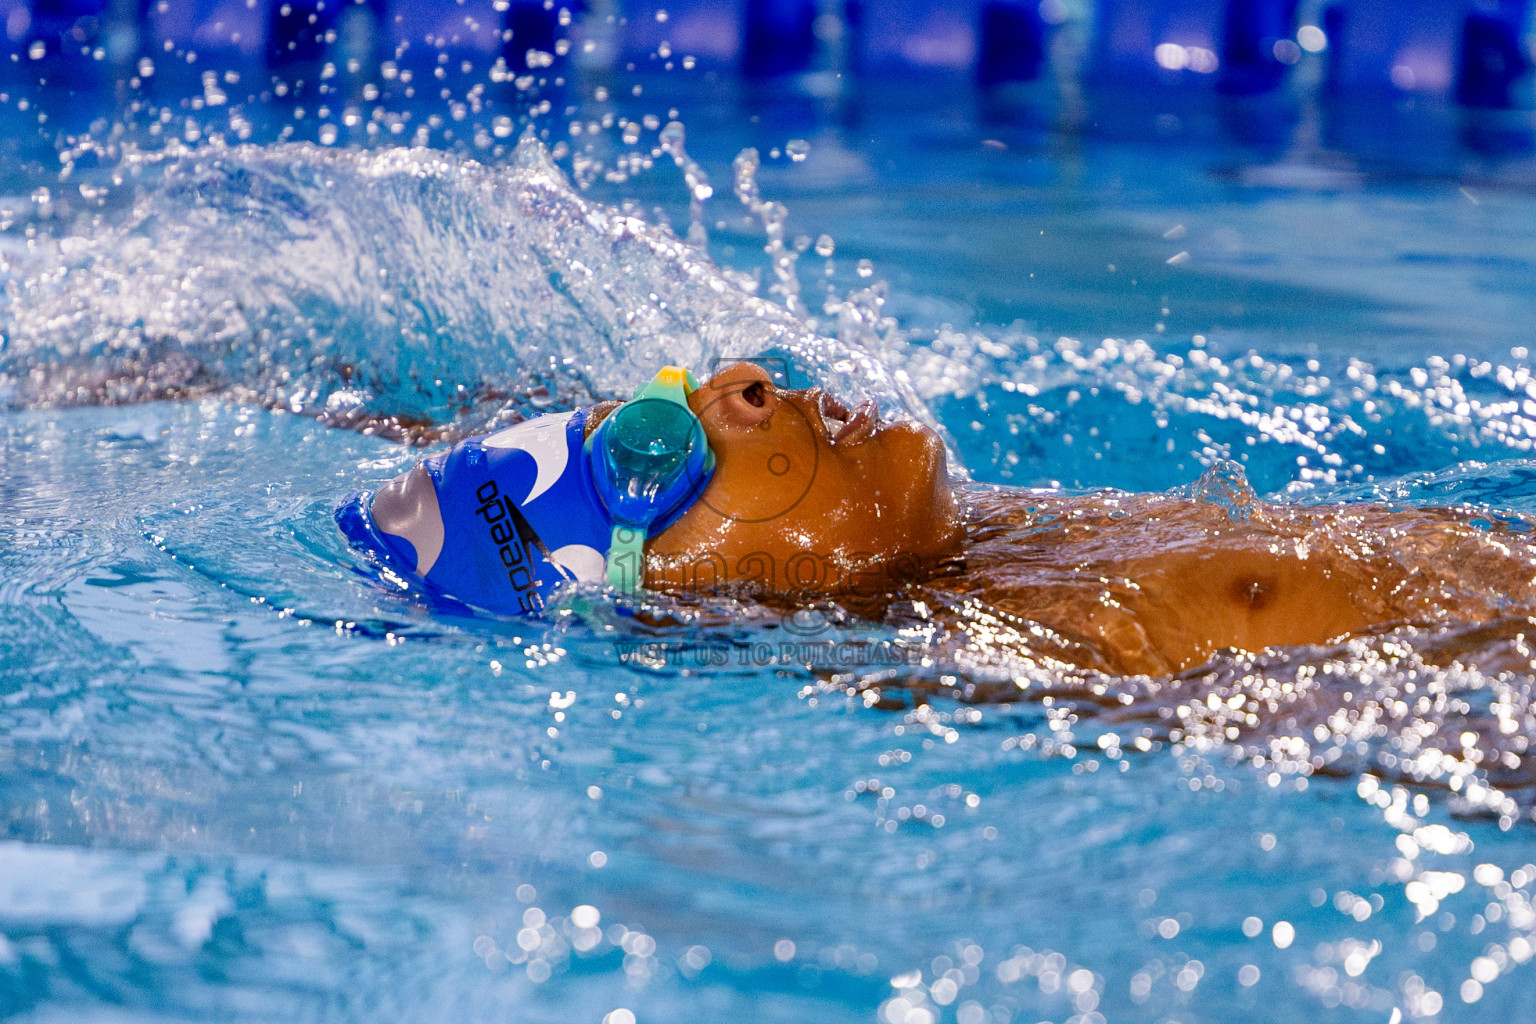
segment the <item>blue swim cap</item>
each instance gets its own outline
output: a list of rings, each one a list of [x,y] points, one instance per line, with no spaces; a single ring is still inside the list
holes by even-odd
[[[377,492],[353,494],[336,513],[337,524],[354,546],[371,553],[396,575],[425,582],[430,592],[494,612],[520,614],[539,611],[555,588],[566,581],[607,582],[626,593],[636,590],[643,579],[644,540],[665,529],[697,501],[713,472],[714,460],[701,425],[685,401],[697,384],[687,370],[666,366],[627,403],[612,413],[585,439],[589,409],[538,417],[490,435],[468,438],[444,453],[428,459]]]

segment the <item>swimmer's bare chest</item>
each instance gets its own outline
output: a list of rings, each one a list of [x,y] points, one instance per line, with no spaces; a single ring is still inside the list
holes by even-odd
[[[1232,648],[1255,651],[1274,646],[1322,643],[1371,626],[1371,618],[1355,599],[1361,583],[1348,568],[1283,550],[1217,549],[1205,551],[1178,551],[1123,566],[1121,575],[1105,585],[1096,604],[1087,608],[1076,623],[1060,622],[1057,628],[1073,628],[1106,653],[1119,672],[1172,672],[1206,660],[1219,649]]]
[[[1341,509],[1295,510],[1235,522],[1223,508],[1159,496],[1127,496],[1120,508],[1100,497],[1064,499],[1032,518],[1014,517],[1009,528],[983,532],[967,555],[968,573],[955,586],[1008,613],[1039,623],[1082,645],[1071,657],[1091,667],[1122,673],[1164,674],[1202,663],[1224,647],[1255,651],[1271,647],[1322,643],[1388,623],[1444,615],[1471,618],[1489,613],[1486,602],[1443,585],[1473,532],[1455,520],[1419,524],[1412,514]],[[1417,563],[1390,549],[1382,523],[1442,532],[1447,545],[1442,552],[1407,543]]]

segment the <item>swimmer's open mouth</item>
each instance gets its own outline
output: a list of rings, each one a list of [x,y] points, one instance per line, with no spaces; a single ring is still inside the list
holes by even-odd
[[[861,402],[850,411],[846,405],[830,393],[823,391],[820,398],[820,411],[828,437],[832,443],[848,442],[855,443],[869,437],[879,427],[879,413],[877,404],[872,400]]]

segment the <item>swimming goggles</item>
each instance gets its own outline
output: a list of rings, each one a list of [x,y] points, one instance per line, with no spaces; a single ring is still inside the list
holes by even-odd
[[[679,366],[665,366],[626,403],[607,416],[584,442],[595,490],[613,522],[610,546],[606,559],[607,582],[627,594],[636,591],[644,577],[644,544],[647,538],[665,529],[699,499],[717,464],[701,422],[687,403],[687,397],[700,386],[691,372]]]

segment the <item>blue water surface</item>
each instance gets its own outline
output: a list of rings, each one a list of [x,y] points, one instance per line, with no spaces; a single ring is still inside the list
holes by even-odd
[[[1328,730],[1264,744],[1144,742],[1047,700],[881,707],[806,665],[805,639],[862,652],[890,630],[856,620],[806,633],[768,612],[659,628],[586,600],[522,621],[432,609],[372,576],[334,530],[330,512],[346,494],[401,473],[421,452],[320,421],[328,413],[404,414],[480,424],[624,393],[667,358],[697,364],[780,346],[841,385],[941,426],[974,481],[1082,490],[1182,488],[1223,456],[1277,500],[1473,504],[1503,516],[1536,515],[1529,324],[1536,322],[1536,195],[1516,185],[1523,157],[1389,176],[1363,157],[1347,174],[1286,142],[1063,132],[975,106],[964,90],[891,89],[857,116],[827,117],[816,105],[654,83],[633,108],[575,97],[572,117],[491,106],[536,136],[397,152],[386,138],[332,136],[272,100],[239,105],[255,137],[95,155],[68,178],[22,146],[6,170],[0,484],[0,1015],[26,1021],[792,1021],[1519,1021],[1536,995],[1536,853],[1527,795],[1501,816],[1462,789],[1296,769]],[[1390,675],[1450,703],[1529,697],[1530,676],[1340,659],[1337,672]],[[593,160],[632,151],[655,165],[608,179],[568,144],[567,120],[595,122]],[[87,113],[144,127],[154,115],[53,98],[58,119],[103,140]],[[681,165],[714,183],[693,235]],[[632,147],[602,115],[658,114]],[[731,163],[749,145],[762,166],[741,178]],[[784,206],[752,211],[732,187]],[[670,105],[688,133],[663,139]]]

